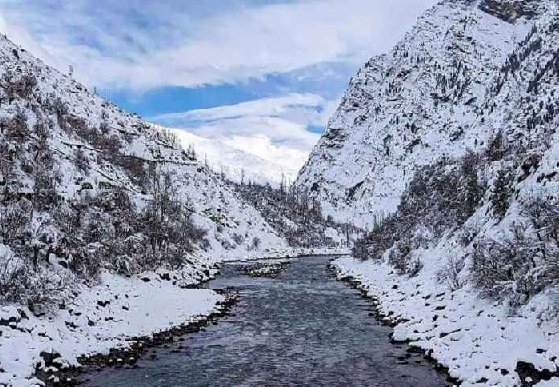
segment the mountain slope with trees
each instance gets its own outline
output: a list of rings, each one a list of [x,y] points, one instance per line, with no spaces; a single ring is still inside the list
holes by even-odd
[[[298,188],[310,190],[310,197],[320,202],[325,213],[340,221],[353,219],[370,232],[354,246],[355,258],[337,262],[340,275],[359,279],[379,301],[381,308],[397,326],[394,337],[425,349],[448,368],[451,375],[470,385],[530,385],[558,374],[559,248],[557,221],[559,210],[559,38],[559,6],[556,1],[506,0],[472,0],[464,1],[442,1],[419,19],[417,25],[390,53],[371,59],[352,80],[339,108],[295,183]]]
[[[127,114],[88,91],[84,86],[46,66],[2,37],[0,48],[2,58],[0,70],[1,87],[0,106],[1,212],[0,242],[4,247],[4,259],[11,262],[10,266],[3,265],[4,297],[15,300],[23,287],[30,290],[35,286],[31,283],[17,284],[18,279],[31,279],[34,274],[53,268],[62,269],[86,281],[94,281],[101,270],[107,269],[123,274],[132,274],[162,266],[177,268],[194,265],[192,258],[196,253],[204,255],[242,255],[254,248],[253,238],[261,238],[261,249],[287,245],[273,231],[256,210],[241,202],[236,194],[217,176],[200,165],[192,155],[182,149],[171,133],[157,130],[138,117]],[[38,281],[37,286],[47,286],[38,293],[52,294],[46,282]],[[21,275],[28,270],[30,275]]]
[[[233,187],[196,160],[194,155],[183,149],[173,134],[159,129],[103,100],[74,79],[47,66],[4,36],[0,37],[0,383],[35,383],[29,377],[36,365],[46,365],[39,353],[61,352],[66,361],[76,362],[81,350],[104,352],[127,336],[146,334],[187,320],[202,312],[209,313],[223,298],[215,293],[184,289],[209,278],[215,273],[213,264],[222,260],[277,255],[289,248],[287,241],[275,232],[258,210],[243,201]],[[162,313],[150,314],[149,308],[159,304],[163,307]]]

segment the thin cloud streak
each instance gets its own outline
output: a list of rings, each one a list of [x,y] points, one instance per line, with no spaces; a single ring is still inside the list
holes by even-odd
[[[307,154],[318,139],[318,135],[309,131],[309,126],[318,125],[324,125],[337,103],[332,101],[327,101],[318,95],[293,93],[285,96],[249,101],[234,105],[222,106],[210,109],[195,110],[182,113],[167,114],[154,117],[151,120],[163,126],[188,129],[189,131],[206,138],[226,139],[239,138],[253,138],[257,136],[268,139],[271,145],[292,148]],[[242,149],[250,152],[251,147],[247,146]],[[240,144],[237,140],[231,143]]]

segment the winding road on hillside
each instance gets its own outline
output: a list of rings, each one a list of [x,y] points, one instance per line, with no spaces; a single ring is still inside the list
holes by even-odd
[[[445,386],[444,377],[436,372],[421,356],[408,352],[406,345],[394,345],[389,342],[390,328],[381,325],[371,316],[372,306],[358,291],[335,279],[328,270],[329,257],[310,257],[293,260],[277,278],[245,276],[241,273],[244,263],[228,264],[223,267],[220,276],[206,285],[214,289],[233,288],[241,294],[231,313],[203,331],[186,337],[183,350],[159,348],[155,359],[143,358],[134,369],[107,369],[88,375],[86,386],[131,386],[135,387],[152,386],[357,386],[431,387]]]

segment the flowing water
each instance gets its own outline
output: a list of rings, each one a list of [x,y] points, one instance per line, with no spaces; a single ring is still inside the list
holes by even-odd
[[[240,293],[239,299],[229,315],[203,331],[187,336],[183,350],[158,348],[156,359],[142,358],[134,369],[108,369],[87,375],[89,381],[85,386],[134,386],[355,386],[434,387],[446,385],[444,378],[418,355],[407,353],[407,345],[394,345],[389,342],[390,328],[380,325],[369,313],[373,310],[371,304],[354,289],[334,278],[327,269],[329,257],[309,257],[295,260],[276,278],[254,278],[240,274],[241,264],[228,264],[223,267],[220,276],[206,285],[213,289],[234,288]]]

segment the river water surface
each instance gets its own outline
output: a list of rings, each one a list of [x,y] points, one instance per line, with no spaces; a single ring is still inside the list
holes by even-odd
[[[276,278],[254,278],[240,274],[241,264],[227,264],[222,268],[220,276],[206,285],[213,289],[233,288],[241,294],[231,313],[203,331],[185,337],[184,349],[158,349],[156,359],[142,358],[134,369],[109,369],[86,375],[89,380],[85,386],[137,387],[150,386],[354,386],[432,387],[446,386],[445,379],[418,355],[407,353],[407,345],[394,345],[389,342],[390,328],[382,326],[370,315],[373,306],[355,290],[344,283],[335,280],[327,268],[330,257],[309,257],[295,260]]]

